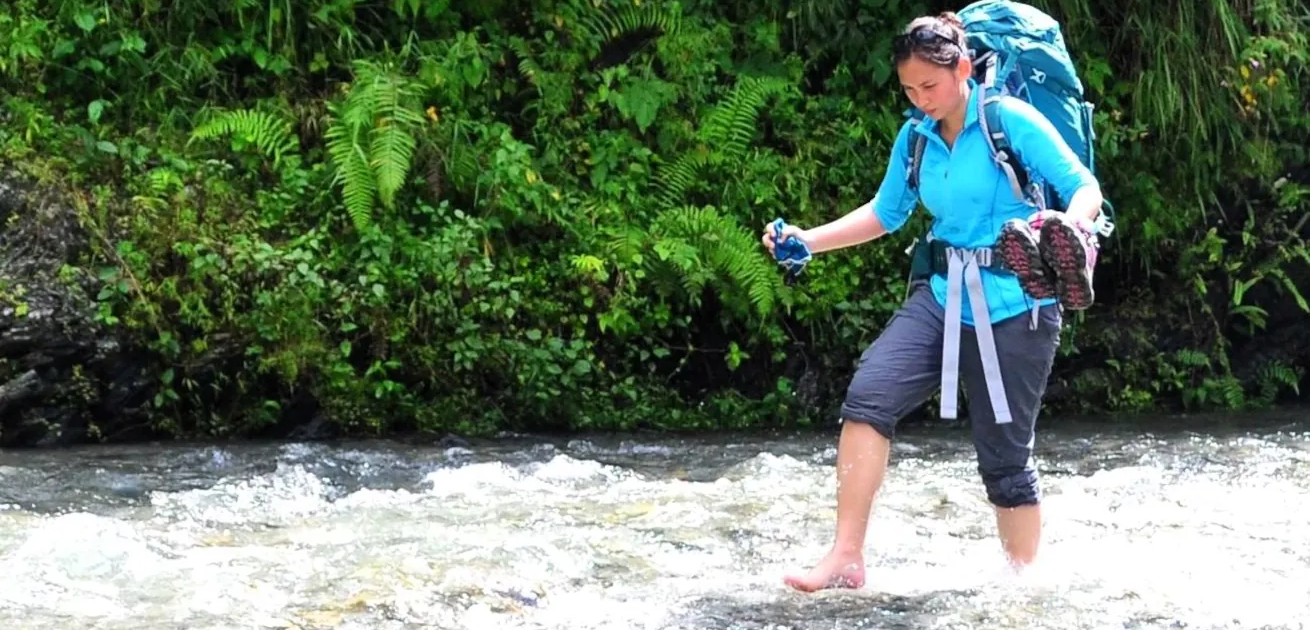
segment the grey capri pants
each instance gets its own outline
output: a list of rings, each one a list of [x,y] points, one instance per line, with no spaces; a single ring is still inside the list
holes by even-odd
[[[1036,420],[1060,338],[1062,316],[1058,305],[1041,307],[1034,330],[1030,316],[1017,316],[991,324],[1013,422],[996,424],[973,327],[965,325],[961,329],[959,366],[968,406],[979,471],[990,502],[999,507],[1014,507],[1040,503],[1041,495],[1033,452]],[[879,337],[863,352],[849,386],[841,411],[843,421],[868,423],[889,440],[893,438],[897,423],[941,388],[945,309],[936,302],[926,282],[916,282],[906,302],[896,311]]]

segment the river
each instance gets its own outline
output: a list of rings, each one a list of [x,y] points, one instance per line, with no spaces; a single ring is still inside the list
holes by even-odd
[[[150,445],[0,452],[0,626],[7,630],[470,629],[810,630],[844,628],[943,629],[1310,628],[1310,423],[1303,412],[1239,424],[1198,418],[1148,425],[1063,423],[1038,435],[1048,523],[1040,563],[1021,577],[1006,572],[965,432],[911,426],[897,443],[868,541],[869,579],[865,589],[804,595],[785,589],[781,576],[821,558],[832,534],[834,434],[673,438],[640,435],[538,439],[520,436],[464,447],[415,446],[394,442]]]

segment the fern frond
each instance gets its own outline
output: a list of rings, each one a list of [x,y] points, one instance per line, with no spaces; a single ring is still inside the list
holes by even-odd
[[[1220,381],[1219,386],[1220,392],[1226,405],[1231,409],[1240,409],[1246,406],[1246,393],[1241,383],[1238,379],[1231,377],[1225,377]]]
[[[411,79],[373,62],[361,61],[355,64],[355,79],[344,102],[334,102],[329,106],[330,122],[324,136],[335,170],[334,184],[342,186],[345,205],[356,227],[362,229],[370,222],[375,199],[388,209],[393,207],[395,197],[407,180],[417,148],[417,134],[424,121],[420,100],[420,88]]]
[[[745,316],[768,317],[783,291],[781,278],[767,256],[761,253],[758,240],[731,217],[720,214],[714,207],[679,206],[661,213],[647,228],[627,225],[608,231],[603,244],[603,254],[621,270],[642,272],[628,275],[648,284],[644,291],[663,297],[679,296],[693,307],[698,306],[705,291],[711,288],[723,297],[723,304]],[[575,259],[574,264],[581,267],[583,260]],[[595,265],[594,258],[586,262]]]
[[[180,176],[173,170],[165,167],[159,167],[152,170],[146,175],[150,193],[156,196],[164,196],[177,189],[184,187],[184,183]]]
[[[1286,387],[1299,396],[1299,386],[1304,371],[1300,368],[1294,368],[1279,360],[1271,360],[1262,367],[1258,373],[1257,379],[1261,386],[1276,389],[1280,386]]]
[[[591,277],[597,279],[603,279],[607,274],[605,269],[606,265],[605,261],[595,256],[587,254],[573,255],[570,260],[575,271],[582,275]]]
[[[630,262],[640,264],[643,260],[642,253],[645,247],[646,240],[648,235],[634,226],[630,226],[616,232],[611,233],[610,237],[606,244],[606,252],[614,259],[625,263]]]
[[[445,164],[445,172],[448,178],[455,187],[461,189],[466,189],[475,185],[481,167],[476,154],[469,144],[452,144],[448,153],[444,156]]]
[[[376,174],[378,195],[386,208],[393,207],[395,194],[404,184],[412,163],[417,142],[415,135],[417,128],[423,124],[422,114],[411,104],[416,97],[414,88],[407,82],[388,78],[377,83],[374,91],[378,107],[378,115],[372,131],[370,154],[370,165]]]
[[[1305,297],[1301,292],[1295,281],[1281,268],[1274,268],[1269,271],[1281,282],[1282,288],[1292,295],[1297,304],[1303,311],[1310,312],[1310,306]]]
[[[350,110],[348,104],[341,113],[341,117],[330,125],[325,135],[325,139],[329,155],[335,167],[334,184],[342,187],[345,206],[356,228],[363,229],[370,223],[376,189],[376,184],[365,147],[361,141],[361,129],[348,123]],[[334,111],[338,109],[335,104],[330,108]]]
[[[675,34],[679,31],[682,20],[680,5],[674,2],[664,3],[653,1],[639,4],[624,3],[617,6],[606,6],[584,11],[577,21],[596,51],[617,40],[640,31],[649,31],[654,36]]]
[[[790,86],[785,81],[770,77],[741,77],[728,97],[714,107],[696,133],[700,143],[657,174],[655,197],[666,208],[682,202],[687,191],[706,167],[715,164],[733,163],[743,158],[756,132],[758,117],[770,97],[786,91]]]
[[[737,160],[744,154],[756,132],[758,116],[769,98],[788,89],[788,84],[782,80],[770,77],[741,77],[730,96],[713,110],[701,128],[702,141],[717,149],[717,156],[723,160]]]
[[[665,207],[671,207],[677,205],[684,197],[688,188],[696,181],[702,169],[710,163],[710,151],[704,147],[699,147],[682,155],[671,165],[658,171],[656,175],[656,188],[655,195],[660,204]]]
[[[245,109],[221,112],[193,130],[189,141],[215,139],[221,137],[231,137],[239,142],[253,144],[265,155],[273,159],[275,167],[279,166],[285,157],[298,151],[298,141],[292,131],[293,127],[291,122],[268,112]]]
[[[544,72],[534,59],[533,54],[528,43],[520,37],[515,36],[510,38],[507,46],[518,58],[518,69],[522,77],[537,88],[539,95],[541,90],[539,78]]]
[[[662,247],[685,263],[681,268],[682,273],[689,281],[688,288],[699,290],[711,276],[720,281],[722,291],[729,294],[739,289],[762,317],[771,311],[781,290],[780,278],[773,266],[760,252],[757,239],[743,228],[733,219],[720,214],[712,207],[694,207],[684,206],[669,210],[658,217],[650,229],[657,252]],[[695,258],[678,249],[679,241],[694,245]],[[704,278],[698,277],[701,268],[712,274]],[[691,263],[704,260],[702,267]]]
[[[1211,366],[1211,361],[1208,355],[1200,351],[1189,349],[1183,349],[1177,351],[1175,356],[1181,365],[1194,368]]]

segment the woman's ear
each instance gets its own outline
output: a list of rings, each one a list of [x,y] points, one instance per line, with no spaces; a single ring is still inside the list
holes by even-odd
[[[961,82],[965,82],[972,76],[973,70],[973,63],[971,58],[967,56],[961,56],[957,64],[956,71],[957,79]]]

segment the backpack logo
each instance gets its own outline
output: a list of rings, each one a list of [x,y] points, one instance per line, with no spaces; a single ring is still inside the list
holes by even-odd
[[[1030,78],[1032,81],[1038,84],[1044,84],[1047,77],[1047,73],[1037,68],[1032,68],[1032,75]]]

